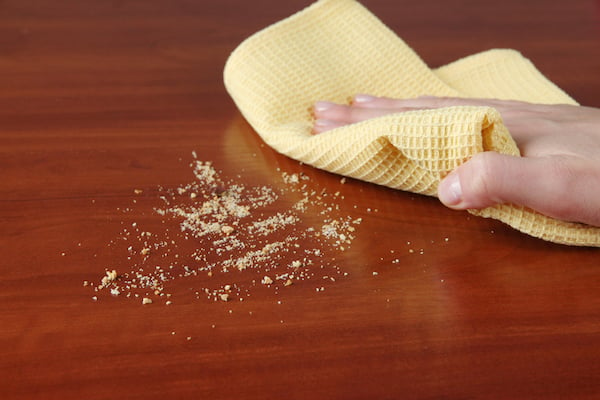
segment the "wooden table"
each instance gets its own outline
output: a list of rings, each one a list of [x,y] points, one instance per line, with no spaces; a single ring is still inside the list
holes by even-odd
[[[0,399],[283,399],[600,399],[600,270],[598,249],[564,247],[530,238],[501,224],[444,208],[435,200],[341,178],[289,160],[266,147],[239,114],[222,85],[222,69],[229,52],[248,35],[308,5],[309,1],[239,0],[50,1],[3,0],[0,11]],[[600,107],[600,3],[596,1],[505,0],[501,2],[364,0],[364,4],[409,43],[433,67],[494,47],[516,48],[532,59],[539,69],[583,104]],[[243,184],[247,191],[271,188],[279,200],[256,209],[246,222],[297,212],[292,228],[303,235],[282,258],[270,264],[257,261],[244,271],[215,269],[211,278],[204,262],[192,260],[194,250],[209,252],[218,266],[251,250],[239,249],[218,255],[210,235],[186,239],[179,228],[180,218],[155,212],[167,208],[161,195],[173,204],[194,204],[190,191],[176,191],[193,182],[194,151],[198,160],[212,162],[222,180],[221,192]],[[326,217],[340,221],[362,220],[343,247],[316,237]],[[132,288],[136,271],[142,280],[170,268],[171,276],[155,288]],[[297,176],[311,194],[311,208],[303,213],[292,208],[301,195],[289,178]],[[297,260],[306,275],[289,286],[275,274]],[[104,275],[115,269],[118,277],[96,292]],[[288,240],[291,234],[277,231],[271,240]],[[220,300],[229,284],[230,301]],[[274,284],[260,283],[269,274]],[[154,301],[143,306],[144,296]]]

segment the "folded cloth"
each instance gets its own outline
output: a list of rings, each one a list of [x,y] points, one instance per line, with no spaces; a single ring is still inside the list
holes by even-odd
[[[318,135],[311,135],[313,120],[310,107],[319,99],[343,103],[358,92],[395,98],[409,98],[425,95],[512,99],[539,103],[577,103],[540,73],[531,63],[515,50],[492,50],[468,57],[432,71],[415,52],[370,12],[355,0],[320,0],[305,9],[251,36],[232,53],[225,66],[224,77],[227,90],[246,119],[267,144],[279,152],[317,168],[398,189],[435,196],[440,180],[475,154],[486,150],[519,156],[519,151],[497,111],[491,107],[466,106],[404,112],[380,117],[334,129]],[[527,234],[557,243],[585,246],[600,246],[600,229],[583,224],[556,220],[519,205],[501,204],[480,210],[468,210],[473,214],[497,219]]]

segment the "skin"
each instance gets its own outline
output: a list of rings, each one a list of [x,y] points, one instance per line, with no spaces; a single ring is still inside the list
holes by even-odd
[[[357,95],[350,106],[321,101],[314,105],[314,133],[318,134],[338,127],[391,113],[463,105],[477,105],[493,107],[498,110],[517,144],[523,157],[514,157],[492,152],[479,153],[463,164],[442,180],[438,189],[438,197],[443,204],[454,209],[478,209],[501,203],[510,203],[524,205],[554,218],[600,226],[600,109],[568,105],[545,105],[503,100],[422,97],[411,99],[396,99]]]

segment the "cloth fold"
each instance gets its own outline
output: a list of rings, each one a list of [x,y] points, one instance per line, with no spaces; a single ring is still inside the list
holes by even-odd
[[[355,0],[320,0],[303,10],[253,35],[236,48],[227,61],[224,72],[225,86],[242,114],[266,143],[280,153],[324,170],[394,188],[434,196],[441,179],[476,153],[490,151],[519,156],[519,150],[496,110],[488,107],[452,107],[392,114],[338,128],[318,135],[311,135],[313,121],[310,109],[315,101],[322,100],[344,103],[357,92],[396,98],[408,98],[426,95],[510,99],[549,104],[577,104],[573,99],[542,75],[530,61],[514,50],[493,50],[467,57],[432,71],[414,51],[376,17]],[[480,210],[468,210],[473,214],[497,219],[527,234],[557,243],[585,246],[600,246],[600,229],[583,224],[559,221],[518,205],[502,204]]]

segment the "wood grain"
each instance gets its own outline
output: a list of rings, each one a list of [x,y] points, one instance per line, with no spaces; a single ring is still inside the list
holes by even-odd
[[[0,0],[0,350],[0,397],[4,399],[172,399],[181,398],[242,399],[594,399],[600,397],[600,311],[598,250],[554,245],[525,236],[497,222],[449,211],[435,200],[351,180],[342,185],[339,177],[288,160],[265,146],[239,114],[222,86],[222,69],[227,56],[246,36],[308,5],[308,1],[240,0],[200,1],[176,0],[51,2],[39,0]],[[128,258],[123,231],[134,223],[154,231],[179,229],[175,220],[165,222],[154,211],[165,191],[192,182],[192,151],[201,160],[211,161],[225,179],[235,180],[249,188],[267,186],[283,190],[280,201],[260,211],[272,215],[297,200],[281,180],[281,172],[305,174],[309,189],[329,194],[338,217],[363,218],[349,250],[330,251],[313,267],[315,277],[276,291],[247,281],[249,295],[242,301],[216,302],[194,294],[204,287],[242,278],[235,274],[174,279],[165,284],[173,302],[168,307],[161,298],[144,307],[139,298],[94,291],[84,280],[97,285],[108,268],[130,273],[138,261]],[[584,105],[600,106],[600,4],[596,1],[507,0],[502,2],[364,0],[364,4],[410,44],[433,67],[494,47],[517,48],[533,61],[541,71]],[[176,253],[186,254],[211,242],[190,240],[156,263],[173,264]],[[324,278],[323,266],[335,265],[343,273],[333,282]],[[322,223],[318,208],[304,215],[302,225]],[[265,273],[258,264],[253,272],[258,280]]]

